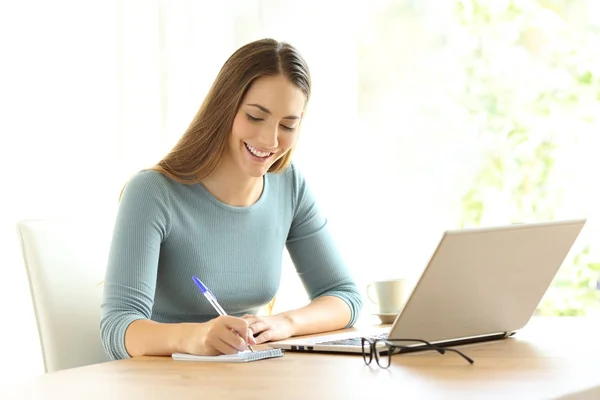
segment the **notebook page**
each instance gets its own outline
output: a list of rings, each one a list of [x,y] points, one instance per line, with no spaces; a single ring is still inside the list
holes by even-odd
[[[175,353],[171,355],[174,360],[187,361],[221,362],[247,362],[256,361],[269,358],[283,357],[284,353],[281,349],[266,349],[264,350],[258,350],[254,352],[247,350],[233,354],[210,356],[203,356],[181,353]]]

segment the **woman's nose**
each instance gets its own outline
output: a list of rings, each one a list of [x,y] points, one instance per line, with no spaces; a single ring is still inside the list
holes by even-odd
[[[278,127],[273,128],[265,128],[261,133],[259,142],[260,146],[267,150],[269,149],[278,148]]]

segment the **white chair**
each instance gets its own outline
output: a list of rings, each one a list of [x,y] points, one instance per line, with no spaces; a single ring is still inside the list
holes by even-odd
[[[49,372],[108,361],[100,339],[100,311],[102,287],[114,219],[103,219],[76,218],[69,220],[52,219],[19,221],[17,225],[41,345],[45,371]]]

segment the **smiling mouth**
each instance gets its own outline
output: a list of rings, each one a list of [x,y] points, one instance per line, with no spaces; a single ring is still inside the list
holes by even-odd
[[[260,151],[251,145],[245,142],[244,143],[244,144],[247,150],[254,156],[258,158],[265,159],[271,156],[274,153]]]

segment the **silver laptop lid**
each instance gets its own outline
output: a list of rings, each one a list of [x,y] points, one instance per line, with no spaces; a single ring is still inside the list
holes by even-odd
[[[412,338],[433,341],[442,341],[496,334],[503,332],[513,332],[523,327],[532,316],[583,227],[586,219],[568,221],[522,224],[500,227],[468,229],[445,232],[436,250],[401,312],[396,319],[388,338]]]

